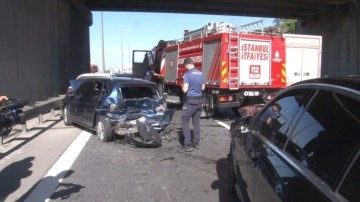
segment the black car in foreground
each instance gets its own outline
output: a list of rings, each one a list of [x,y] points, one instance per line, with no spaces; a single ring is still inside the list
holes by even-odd
[[[297,201],[301,202],[314,201],[318,202],[325,201],[360,201],[360,78],[342,79],[325,78],[305,81],[292,85],[281,92],[254,116],[243,117],[232,122],[230,132],[232,137],[230,147],[229,159],[230,165],[230,174],[229,178],[230,190],[242,201]]]
[[[65,125],[70,125],[74,123],[95,131],[100,141],[105,142],[113,140],[116,138],[130,140],[138,146],[161,146],[161,139],[158,133],[162,131],[171,121],[174,111],[166,108],[166,103],[163,96],[159,92],[155,83],[140,79],[128,77],[120,77],[109,74],[95,74],[93,75],[86,75],[70,81],[71,88],[67,93],[62,104],[63,118]]]

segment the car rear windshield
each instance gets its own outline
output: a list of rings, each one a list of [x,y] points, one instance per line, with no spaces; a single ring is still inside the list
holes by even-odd
[[[121,86],[123,87],[119,87],[120,92],[123,99],[141,99],[146,98],[159,99],[160,97],[158,92],[155,86]]]

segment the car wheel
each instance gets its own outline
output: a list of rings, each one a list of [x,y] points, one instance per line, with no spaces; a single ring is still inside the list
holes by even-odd
[[[111,123],[105,119],[100,117],[97,118],[96,129],[96,134],[98,138],[99,141],[103,142],[107,142],[111,141],[112,137],[112,132]]]
[[[69,109],[67,105],[65,105],[63,109],[63,118],[64,124],[68,126],[72,125],[72,122]]]

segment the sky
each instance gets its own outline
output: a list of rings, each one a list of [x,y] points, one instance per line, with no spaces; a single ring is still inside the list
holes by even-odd
[[[265,27],[273,25],[274,19],[270,18],[215,15],[185,14],[161,13],[127,12],[103,12],[103,25],[105,70],[117,70],[124,66],[125,68],[130,67],[132,60],[131,55],[133,50],[151,50],[161,39],[166,40],[175,40],[183,38],[184,29],[195,30],[203,27],[209,22],[213,23],[220,22],[230,23],[236,26],[244,25],[253,22],[264,19],[263,23]],[[90,45],[91,63],[98,65],[99,71],[103,70],[102,63],[102,51],[101,12],[92,12],[93,18],[93,23],[90,29]]]

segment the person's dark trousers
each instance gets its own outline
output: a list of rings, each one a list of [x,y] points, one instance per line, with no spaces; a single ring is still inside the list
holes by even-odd
[[[200,136],[200,119],[202,106],[202,102],[201,99],[192,99],[187,98],[186,102],[184,104],[182,111],[182,127],[184,138],[184,145],[186,146],[188,145],[199,144]],[[191,117],[192,121],[192,122],[194,130],[194,134],[193,141],[191,138],[189,122]]]

